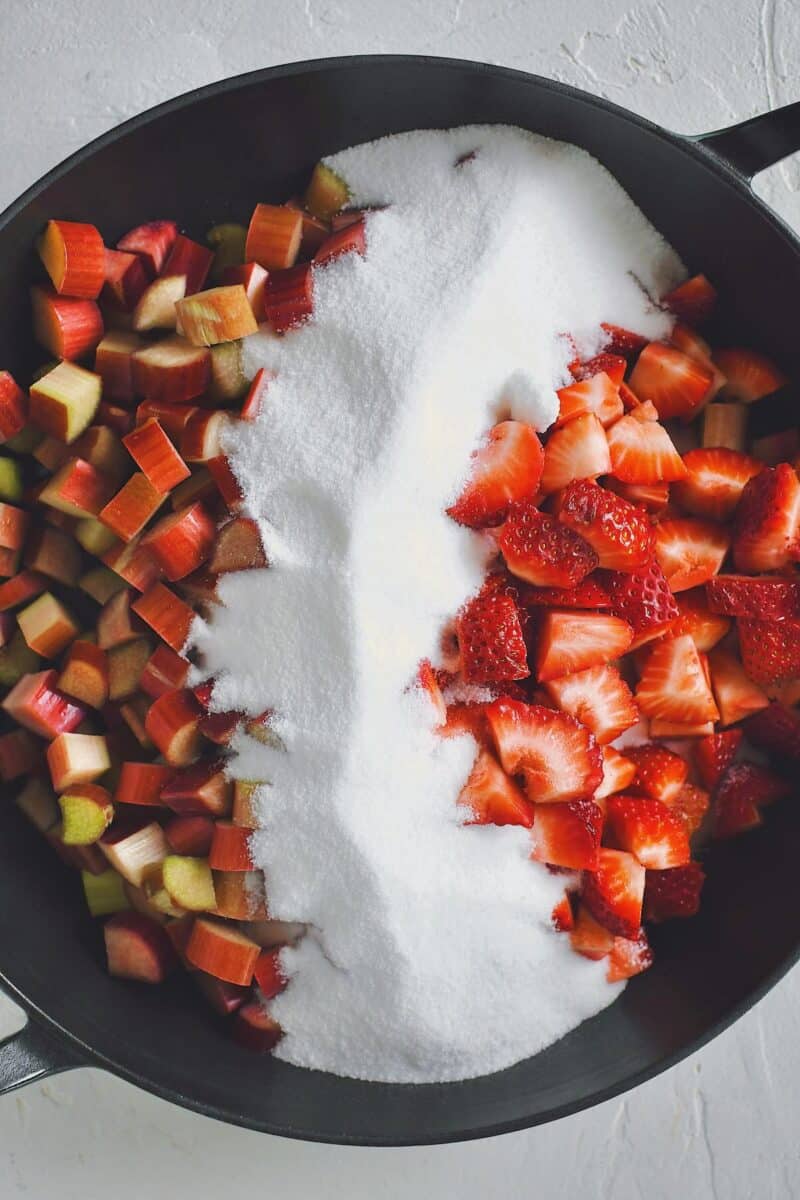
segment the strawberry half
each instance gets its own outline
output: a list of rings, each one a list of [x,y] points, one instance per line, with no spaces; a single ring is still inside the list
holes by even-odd
[[[645,869],[631,853],[622,850],[600,849],[597,871],[584,871],[582,889],[582,901],[593,917],[608,930],[618,936],[636,939],[641,923],[643,898],[645,882]]]
[[[504,421],[490,430],[484,443],[473,453],[469,478],[458,500],[446,511],[455,521],[472,528],[482,528],[498,524],[505,518],[510,503],[531,497],[537,492],[543,468],[544,456],[539,438],[531,425],[515,421]]]
[[[615,841],[622,848],[632,853],[643,866],[652,869],[667,869],[688,864],[690,857],[688,837],[684,821],[665,804],[659,800],[634,796],[618,795],[609,798],[607,806],[607,820]]]
[[[673,592],[683,591],[706,582],[719,572],[730,546],[730,540],[726,531],[719,525],[693,518],[678,518],[661,521],[655,529],[655,554]]]
[[[691,784],[687,784],[682,788],[680,793],[669,806],[671,811],[680,817],[690,838],[699,829],[710,807],[710,797],[708,792]]]
[[[788,463],[781,463],[773,468],[766,468],[746,484],[734,517],[733,538],[733,557],[736,568],[741,571],[755,573],[781,569],[800,557],[800,482],[794,469]]]
[[[624,791],[631,786],[636,773],[636,764],[628,757],[622,754],[613,747],[605,744],[602,748],[602,759],[603,775],[602,780],[594,794],[593,801],[598,802],[613,794]]]
[[[489,593],[479,595],[467,603],[456,620],[456,633],[460,650],[462,671],[467,683],[488,683],[525,678],[530,674],[527,662],[527,652],[518,608],[512,596],[500,593]]]
[[[788,382],[787,376],[767,357],[757,352],[742,348],[728,348],[714,353],[714,362],[726,377],[727,381],[720,394],[726,398],[749,404],[779,389]]]
[[[679,616],[678,607],[659,563],[654,559],[645,567],[629,573],[613,571],[608,572],[604,578],[611,600],[611,610],[613,614],[627,621],[632,627],[636,645],[668,631]]]
[[[572,870],[595,869],[598,864],[598,855],[603,827],[603,815],[601,809],[590,800],[574,800],[564,804],[536,804],[532,835],[532,846],[531,857],[538,861]]]
[[[641,973],[650,967],[655,959],[644,929],[640,929],[635,939],[615,937],[610,953],[606,978],[609,983],[620,982]]]
[[[749,718],[745,727],[748,740],[755,746],[766,753],[783,759],[800,760],[800,716],[780,702],[776,701]]]
[[[550,435],[544,450],[544,466],[540,484],[542,492],[546,495],[565,487],[574,480],[594,477],[608,473],[612,469],[606,433],[601,423],[593,413],[587,413],[573,419]]]
[[[714,381],[713,369],[672,347],[659,342],[652,342],[645,347],[638,359],[630,378],[630,387],[641,400],[650,400],[655,406],[662,420],[679,417],[684,420],[690,420],[707,400]]]
[[[645,566],[651,560],[653,549],[653,530],[646,512],[588,479],[571,483],[558,497],[554,510],[559,520],[584,538],[592,547],[598,556],[600,566],[613,570],[631,571]]]
[[[697,771],[703,786],[712,791],[716,788],[726,771],[732,764],[743,737],[741,728],[713,734],[696,742],[694,749],[694,760]]]
[[[621,418],[607,432],[607,437],[611,462],[611,473],[616,479],[629,484],[652,485],[664,482],[680,481],[686,477],[687,470],[666,429],[658,421],[643,420],[633,413]]]
[[[554,929],[558,932],[570,932],[574,927],[575,921],[569,896],[566,892],[564,896],[554,907],[551,915],[551,919]]]
[[[574,951],[591,960],[598,961],[609,955],[614,945],[614,935],[603,925],[596,921],[585,905],[581,905],[574,920],[573,927],[570,933],[570,940],[571,946]]]
[[[729,632],[732,623],[730,619],[712,612],[706,603],[706,589],[702,586],[681,592],[677,598],[679,616],[670,630],[671,637],[687,635],[691,636],[699,652],[708,652]]]
[[[760,808],[788,796],[792,790],[790,784],[768,770],[751,763],[740,763],[728,768],[715,796],[713,834],[714,838],[727,838],[755,827],[762,823]]]
[[[705,873],[697,862],[691,862],[683,866],[665,870],[648,870],[646,874],[644,905],[644,914],[647,921],[660,922],[668,919],[694,916],[699,911],[700,896],[705,879]]]
[[[643,336],[625,328],[614,324],[604,322],[600,324],[607,337],[604,347],[604,353],[622,356],[627,359],[635,355],[647,345],[647,339]]]
[[[630,646],[633,632],[629,624],[617,617],[602,613],[550,610],[544,616],[539,627],[536,657],[536,675],[541,683],[569,673],[610,662],[625,653]]]
[[[749,677],[738,658],[720,647],[716,647],[708,658],[711,674],[712,688],[719,711],[721,724],[728,726],[735,723],[766,707],[769,702],[765,693]]]
[[[615,667],[603,665],[572,673],[545,683],[545,691],[560,710],[569,714],[586,726],[594,735],[598,743],[602,745],[613,741],[625,730],[636,724],[639,719],[639,712],[630,689]]]
[[[464,823],[471,825],[484,824],[507,825],[519,825],[530,828],[533,823],[533,807],[526,800],[521,790],[506,774],[491,754],[484,750],[479,753],[469,777],[458,798],[458,803],[471,811],[472,819]]]
[[[633,782],[634,789],[640,791],[650,798],[658,800],[669,805],[676,799],[684,785],[688,774],[688,764],[681,756],[661,746],[649,745],[626,748],[626,756],[637,766]]]
[[[580,583],[597,565],[597,555],[583,538],[548,514],[540,512],[532,501],[513,506],[500,534],[499,545],[509,570],[516,576],[541,587],[570,588]]]
[[[800,579],[775,576],[758,577],[726,574],[717,576],[705,585],[709,608],[716,613],[733,616],[741,616],[773,621],[787,618],[800,619]]]
[[[644,507],[647,511],[654,514],[661,513],[669,504],[670,485],[665,482],[650,484],[638,484],[626,483],[609,475],[604,481],[604,486],[610,489],[633,505]]]
[[[588,609],[604,609],[610,607],[610,596],[605,587],[595,578],[587,577],[573,588],[536,588],[526,589],[521,595],[521,604],[530,607],[554,607]]]
[[[557,390],[559,401],[559,416],[556,422],[556,427],[562,426],[572,419],[586,413],[593,413],[606,428],[623,415],[624,407],[619,395],[618,385],[601,369],[597,374]]]
[[[747,674],[756,684],[765,685],[797,678],[800,674],[800,621],[789,620],[779,621],[762,621],[739,617],[737,625],[742,663]]]
[[[585,362],[576,360],[569,364],[569,368],[577,382],[583,381],[591,378],[603,371],[617,388],[623,381],[627,366],[626,359],[621,356],[602,352]]]
[[[634,695],[643,713],[653,718],[685,724],[697,724],[718,719],[719,715],[706,675],[703,661],[691,637],[684,636],[661,641],[651,648]]]
[[[712,315],[717,299],[717,292],[704,274],[698,274],[688,279],[663,297],[663,304],[682,321],[692,326],[702,324]]]
[[[734,450],[717,447],[690,450],[682,457],[687,473],[686,477],[676,483],[672,490],[672,499],[689,514],[713,520],[726,521],[733,515],[747,482],[765,468],[760,460]]]
[[[602,777],[602,761],[599,748],[589,730],[569,716],[556,710],[506,699],[498,699],[486,708],[486,718],[503,768],[510,775],[524,774],[528,798],[537,803],[560,802],[591,797]]]

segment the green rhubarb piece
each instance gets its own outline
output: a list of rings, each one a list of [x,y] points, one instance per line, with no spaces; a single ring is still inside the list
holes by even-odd
[[[26,426],[17,434],[5,441],[5,447],[15,453],[23,455],[31,453],[45,438],[44,433],[31,424]]]
[[[247,231],[245,227],[234,223],[222,223],[211,228],[206,235],[207,244],[215,251],[211,272],[211,280],[215,283],[221,282],[223,273],[228,267],[242,265],[244,260]]]
[[[11,688],[26,674],[34,672],[38,669],[40,659],[38,655],[29,648],[20,630],[17,629],[8,644],[0,649],[0,687]]]
[[[233,405],[243,397],[250,385],[242,367],[242,345],[241,340],[217,344],[211,347],[211,380],[208,390],[209,397],[218,405],[222,407]]]
[[[93,517],[87,517],[79,520],[74,531],[74,537],[87,552],[99,558],[111,548],[118,540],[114,532],[101,522]]]
[[[97,917],[104,916],[128,909],[130,906],[124,888],[124,879],[115,870],[109,869],[97,875],[87,871],[81,871],[86,900],[90,915]]]
[[[305,204],[308,211],[317,218],[327,220],[342,209],[350,198],[349,188],[343,179],[325,163],[319,162],[315,167],[305,195]]]
[[[84,787],[62,794],[59,799],[63,819],[62,840],[65,845],[91,845],[98,841],[112,821],[114,813],[113,805],[97,796],[88,794],[88,788]],[[97,788],[97,793],[106,790]]]
[[[102,606],[113,596],[127,587],[125,580],[109,568],[102,566],[97,566],[86,572],[79,580],[78,584],[79,588]]]
[[[168,855],[161,864],[163,884],[172,901],[183,909],[189,911],[210,911],[216,909],[216,898],[212,873],[207,859],[176,855]]]
[[[16,460],[6,456],[0,456],[0,500],[13,503],[17,502],[22,498],[23,488],[21,464]]]

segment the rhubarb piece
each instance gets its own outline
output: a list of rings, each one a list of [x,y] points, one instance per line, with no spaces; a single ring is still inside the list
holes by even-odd
[[[207,348],[193,346],[179,336],[172,336],[147,346],[132,356],[132,368],[135,390],[152,401],[181,404],[202,394],[208,385],[210,378],[210,355]]]
[[[253,311],[257,315],[262,313],[264,308],[264,288],[268,276],[264,268],[257,263],[252,261],[236,266],[229,266],[224,269],[220,281],[224,285],[231,285],[240,284],[244,287],[248,300]]]
[[[162,806],[161,792],[167,781],[174,775],[172,767],[156,763],[124,762],[121,767],[114,797],[115,803],[130,804],[145,806]]]
[[[10,782],[32,772],[39,767],[41,756],[41,745],[26,729],[15,729],[0,736],[0,778],[4,782]]]
[[[98,603],[102,605],[118,591],[124,589],[126,583],[112,571],[101,565],[90,570],[82,575],[78,582],[78,587]]]
[[[738,658],[717,646],[709,656],[713,690],[720,716],[721,723],[726,726],[733,724],[768,706],[769,699],[765,692],[749,677]]]
[[[103,395],[107,398],[128,402],[133,399],[135,392],[133,383],[132,364],[132,356],[146,344],[133,332],[115,332],[106,333],[96,350],[94,369],[102,381]]]
[[[162,788],[161,801],[177,812],[189,814],[209,814],[213,816],[226,816],[232,809],[233,783],[224,775],[224,761],[217,759],[210,761],[203,761],[186,766],[172,775]],[[233,868],[219,864],[221,870],[248,869],[247,867]]]
[[[180,580],[199,568],[212,551],[216,534],[216,523],[200,502],[159,520],[143,539],[142,544],[156,561],[165,577],[171,581]]]
[[[170,847],[175,854],[207,858],[211,847],[215,824],[213,818],[199,814],[193,815],[175,815],[164,825],[164,833]]]
[[[711,365],[706,365],[662,343],[652,342],[642,350],[630,378],[630,387],[642,401],[652,401],[662,420],[678,417],[684,420],[690,420],[710,397],[714,376]]]
[[[611,472],[611,463],[607,438],[601,422],[592,412],[571,419],[566,425],[551,434],[544,451],[544,463],[540,486],[543,493],[548,494],[560,490],[575,480],[593,478]]]
[[[48,785],[40,778],[29,778],[21,792],[16,796],[15,803],[20,810],[39,832],[46,834],[51,832],[60,823],[60,810],[56,799]]]
[[[592,917],[616,936],[635,938],[641,925],[642,905],[645,883],[645,869],[630,852],[601,848],[598,853],[599,863],[596,872],[585,872],[583,877],[582,900]]]
[[[133,415],[117,405],[113,405],[106,401],[100,401],[97,412],[97,421],[114,431],[120,437],[129,432],[133,426]]]
[[[263,785],[256,781],[237,780],[234,783],[234,789],[232,819],[235,824],[251,830],[259,828],[259,820],[256,812],[257,790]]]
[[[253,378],[239,414],[241,419],[247,421],[253,421],[257,419],[262,409],[269,385],[274,379],[273,373],[262,367],[257,372]]]
[[[100,557],[108,551],[119,544],[115,534],[98,520],[89,517],[79,520],[75,528],[75,540],[91,555]]]
[[[718,720],[719,714],[704,668],[704,663],[691,637],[685,635],[656,643],[649,652],[635,692],[636,701],[644,714],[652,718],[691,724]]]
[[[198,410],[195,406],[145,400],[138,407],[136,411],[136,425],[141,425],[151,418],[157,419],[173,442],[178,442],[188,420]]]
[[[247,232],[244,226],[233,223],[221,223],[210,228],[206,234],[206,240],[214,255],[211,271],[211,276],[214,281],[225,283],[224,276],[228,270],[240,267],[244,262],[244,255]]]
[[[730,538],[724,528],[711,522],[692,518],[663,520],[655,527],[655,554],[673,592],[678,592],[704,584],[719,572],[730,547]]]
[[[108,652],[109,686],[109,701],[117,701],[132,696],[138,689],[143,671],[152,650],[152,643],[146,638],[139,638],[110,648]]]
[[[249,382],[243,368],[243,341],[221,342],[211,346],[211,379],[208,390],[208,400],[219,407],[229,408],[237,406],[247,392]]]
[[[50,740],[62,733],[72,733],[86,717],[86,708],[67,699],[56,691],[57,672],[52,669],[33,674],[24,675],[6,696],[2,704],[3,708],[19,725]]]
[[[140,635],[141,628],[131,616],[130,603],[131,594],[127,589],[117,593],[107,601],[98,617],[97,624],[97,639],[99,648],[106,650],[133,640]]]
[[[119,912],[109,918],[104,927],[104,933],[108,970],[112,976],[152,984],[162,983],[175,967],[177,960],[171,943],[162,926],[152,919],[138,912]]]
[[[139,226],[129,231],[117,244],[118,249],[140,255],[151,276],[159,275],[179,232],[174,221],[158,220]]]
[[[87,906],[91,915],[95,917],[106,916],[130,909],[130,905],[124,887],[124,880],[117,872],[110,868],[97,875],[87,871],[82,871],[82,879]]]
[[[40,502],[58,511],[76,517],[97,516],[112,497],[114,484],[90,463],[79,457],[69,457],[48,482],[40,494]]]
[[[686,865],[691,860],[686,827],[681,817],[660,800],[633,796],[618,795],[609,798],[607,806],[607,821],[616,845],[632,853],[641,864],[650,869],[665,869]]]
[[[170,851],[161,827],[156,821],[129,827],[116,820],[113,825],[100,840],[100,848],[108,861],[125,879],[135,887],[140,887],[145,873],[148,868],[161,863]]]
[[[72,643],[58,678],[57,685],[60,692],[96,709],[101,709],[108,699],[108,663],[106,653],[96,645],[82,640],[77,640]]]
[[[194,346],[211,346],[221,342],[230,342],[257,332],[258,325],[243,285],[237,284],[214,288],[200,292],[178,301],[176,307],[183,334]]]
[[[141,544],[141,540],[138,536],[126,544],[122,543],[113,547],[103,555],[103,562],[136,590],[142,592],[150,588],[160,578],[160,570],[148,552]]]
[[[259,1001],[251,1001],[241,1005],[234,1017],[231,1026],[231,1034],[234,1041],[247,1050],[260,1053],[270,1053],[282,1036],[282,1029],[276,1020],[271,1017]]]
[[[218,531],[208,564],[209,569],[213,575],[236,571],[267,568],[268,564],[257,523],[253,519],[242,517],[235,517]]]
[[[41,595],[28,606],[19,612],[17,618],[20,629],[30,649],[39,656],[50,659],[57,657],[78,634],[79,628],[64,606],[49,592]]]
[[[175,767],[189,766],[200,754],[202,739],[199,729],[199,724],[202,711],[191,691],[185,689],[166,693],[154,701],[148,712],[146,723],[147,733],[169,764]]]
[[[634,631],[627,622],[610,614],[572,611],[562,612],[551,610],[544,614],[539,626],[536,660],[536,677],[542,683],[573,672],[608,663],[624,654],[630,646]]]
[[[186,280],[186,296],[201,290],[208,275],[214,256],[211,250],[178,233],[160,272],[163,277],[174,276],[184,276]]]
[[[93,225],[70,221],[50,220],[37,243],[38,253],[57,293],[65,296],[87,299],[96,299],[103,285],[105,272],[103,240],[99,232]]]
[[[102,339],[104,332],[103,318],[95,301],[91,299],[79,299],[60,296],[50,287],[35,286],[31,290],[34,335],[38,343],[55,358],[67,360],[81,359],[90,354]]]
[[[166,645],[160,644],[149,658],[140,678],[140,687],[147,695],[155,699],[162,695],[167,691],[180,689],[186,684],[190,663]]]
[[[232,926],[204,917],[200,917],[195,920],[186,948],[187,958],[194,966],[230,983],[247,985],[252,981],[254,968],[260,952],[260,947]]]
[[[7,688],[13,688],[25,675],[35,671],[40,664],[39,658],[27,645],[20,631],[16,630],[8,644],[0,648],[0,686]]]
[[[144,473],[136,472],[120,490],[100,511],[98,515],[101,521],[125,542],[130,542],[144,527],[165,500],[165,495],[157,490]]]
[[[599,861],[598,854],[603,826],[603,815],[601,809],[590,800],[577,800],[559,804],[539,804],[535,806],[531,857],[542,862],[572,870],[596,870]]]
[[[311,264],[303,264],[284,271],[271,271],[265,284],[264,301],[264,310],[266,319],[275,333],[282,334],[293,328],[302,324],[310,317],[313,311],[313,272]]]
[[[800,557],[800,483],[794,469],[786,462],[772,468],[766,468],[748,481],[744,488],[734,517],[733,538],[733,558],[737,570],[752,573],[782,569]]]
[[[702,444],[704,448],[722,448],[738,452],[744,451],[746,442],[747,411],[744,405],[737,403],[715,403],[707,405],[703,412],[703,421]]]
[[[8,371],[0,371],[0,442],[6,442],[19,436],[25,428],[28,420],[28,399]],[[24,448],[19,452],[25,452]]]
[[[64,733],[55,738],[47,748],[46,756],[54,791],[61,792],[78,784],[91,783],[111,768],[111,761],[105,736],[74,733]]]
[[[123,438],[123,442],[131,456],[156,490],[162,493],[169,492],[179,483],[190,476],[190,471],[156,418],[150,418]]]
[[[127,313],[131,312],[148,285],[150,275],[141,256],[129,252],[105,248],[104,263],[103,300]]]
[[[366,224],[363,217],[348,225],[333,232],[326,237],[313,256],[313,260],[317,265],[321,265],[348,253],[355,253],[361,257],[366,255]]]
[[[177,305],[186,296],[187,282],[185,274],[175,274],[169,276],[157,278],[148,285],[139,298],[132,314],[132,328],[138,334],[152,330],[176,330],[178,315]]]
[[[555,705],[585,725],[593,734],[600,745],[612,742],[623,732],[638,722],[639,712],[630,689],[614,666],[602,665],[566,675],[548,682],[544,689]]]
[[[598,557],[600,566],[610,570],[631,571],[646,567],[652,558],[653,546],[653,531],[646,513],[615,494],[588,480],[579,480],[570,484],[559,496],[555,505],[555,514],[561,522],[581,536],[594,550]]]
[[[513,505],[500,534],[499,545],[509,570],[516,576],[541,587],[571,588],[578,585],[598,564],[597,554],[581,536],[548,514],[540,512],[533,501]]]
[[[527,797],[538,804],[566,801],[591,797],[602,778],[602,756],[594,738],[588,729],[567,714],[538,705],[529,705],[509,699],[498,699],[486,708],[486,715],[501,764],[508,775],[524,774]]]
[[[204,462],[217,457],[222,453],[222,435],[230,420],[225,412],[197,409],[189,418],[180,436],[180,450],[184,459],[191,463]]]
[[[244,256],[247,261],[254,261],[269,271],[291,268],[297,260],[302,234],[302,218],[300,212],[284,206],[258,204],[253,212],[247,234]]]
[[[345,206],[349,198],[349,190],[343,179],[322,161],[315,166],[304,197],[305,205],[309,212],[319,219],[328,220]]]
[[[163,885],[175,905],[186,911],[213,911],[216,906],[216,900],[213,877],[208,862],[205,858],[193,857],[171,854],[166,857],[161,865]]]
[[[163,639],[173,650],[180,652],[186,642],[194,615],[193,610],[163,584],[155,583],[132,605],[133,611]]]
[[[231,467],[228,457],[223,454],[207,460],[207,470],[214,481],[227,508],[231,512],[237,512],[243,503],[244,497],[240,485]]]
[[[17,460],[7,457],[0,456],[0,500],[16,502],[22,499],[23,491],[22,469],[20,464]],[[0,379],[0,392],[2,388],[2,383]]]
[[[44,436],[32,453],[32,457],[48,472],[54,472],[69,458],[69,450],[63,443],[52,437]]]
[[[0,546],[14,550],[21,549],[29,527],[30,515],[23,510],[9,504],[0,501]]]
[[[254,971],[254,978],[264,1002],[272,999],[286,988],[288,981],[280,962],[280,950],[262,950],[258,957]]]
[[[238,921],[261,921],[267,919],[264,879],[263,873],[259,871],[238,871],[232,872],[214,871],[214,882],[217,902],[216,915]]]
[[[104,833],[113,819],[114,811],[109,792],[104,788],[92,783],[83,783],[74,785],[65,785],[68,789],[58,798],[63,818],[61,838],[65,845],[90,845],[96,843]]]
[[[294,944],[307,932],[307,926],[301,923],[280,921],[271,919],[252,920],[246,924],[243,931],[264,949],[270,949]]]
[[[470,683],[496,682],[525,678],[530,674],[527,662],[527,654],[518,607],[510,595],[488,593],[472,599],[462,610],[455,623],[464,677]]]
[[[66,443],[72,443],[88,426],[94,417],[101,395],[101,380],[99,376],[66,360],[60,363],[35,383],[30,389],[30,416],[32,421],[46,433]]]
[[[800,677],[800,621],[791,620],[775,621],[764,621],[741,618],[737,621],[740,652],[745,671],[753,682],[765,686]]]

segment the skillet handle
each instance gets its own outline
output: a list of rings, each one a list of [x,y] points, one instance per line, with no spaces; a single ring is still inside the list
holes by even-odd
[[[735,170],[749,181],[760,171],[777,163],[800,148],[800,100],[775,110],[752,118],[737,125],[699,136],[695,140],[731,165]]]
[[[86,1063],[38,1024],[30,1020],[21,1030],[0,1041],[0,1096],[26,1084],[85,1064]]]

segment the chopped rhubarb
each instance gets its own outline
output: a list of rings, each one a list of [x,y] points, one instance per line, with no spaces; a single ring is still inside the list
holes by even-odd
[[[256,318],[244,288],[240,283],[214,288],[193,294],[177,302],[176,307],[183,335],[195,346],[209,346],[242,338],[256,332],[258,328]]]
[[[232,926],[206,918],[198,918],[195,922],[186,948],[187,957],[194,966],[216,977],[235,984],[246,985],[252,981],[254,968],[260,952],[260,947]]]
[[[162,789],[160,800],[174,811],[189,814],[209,814],[216,817],[225,817],[232,811],[233,785],[224,772],[224,761],[217,759],[209,761],[200,761],[173,773]],[[248,866],[237,868],[211,863],[223,870],[249,869]]]
[[[155,984],[163,982],[175,967],[177,960],[172,945],[163,928],[157,921],[138,912],[119,912],[109,918],[104,927],[104,934],[109,974],[113,976],[145,983]]]
[[[117,537],[129,543],[144,527],[165,500],[165,495],[156,489],[147,477],[142,472],[136,472],[120,490],[99,512],[99,518]]]
[[[206,280],[214,258],[213,252],[207,247],[193,241],[179,233],[174,240],[160,272],[161,276],[186,276],[186,295],[200,291]]]
[[[100,232],[91,224],[50,219],[37,245],[38,252],[56,291],[61,295],[79,298],[94,299],[98,296],[103,285],[105,273],[105,250]]]
[[[92,421],[100,399],[102,382],[99,375],[64,360],[32,385],[30,392],[30,418],[42,431],[66,443],[72,443]]]
[[[275,333],[282,334],[306,321],[313,313],[313,272],[311,264],[304,264],[285,270],[271,271],[265,285],[264,300],[264,310],[266,318]]]
[[[63,819],[61,838],[65,845],[79,846],[92,845],[100,839],[113,819],[114,811],[109,792],[103,787],[90,783],[65,783],[63,793],[59,798]]]
[[[123,443],[131,456],[152,485],[161,493],[167,493],[179,483],[190,476],[190,470],[177,451],[158,420],[152,417],[145,421],[123,438]]]
[[[258,204],[253,212],[247,234],[245,249],[245,259],[257,263],[269,271],[292,267],[297,259],[302,236],[302,218],[300,212],[285,206]]]
[[[54,357],[66,360],[82,359],[92,352],[101,340],[104,333],[103,319],[95,300],[60,296],[50,287],[36,286],[31,289],[34,337]]]
[[[180,580],[200,567],[212,551],[216,533],[216,523],[201,503],[197,502],[187,508],[159,520],[143,539],[142,543],[160,567],[163,574],[170,581]]]
[[[6,712],[25,728],[47,739],[52,739],[60,734],[74,731],[86,717],[86,708],[67,699],[56,690],[58,672],[53,669],[33,674],[24,675],[6,696],[2,706]]]
[[[186,642],[194,615],[192,609],[164,585],[156,582],[132,605],[133,611],[148,625],[174,650],[179,652]]]
[[[117,242],[117,249],[140,255],[152,277],[159,274],[176,239],[178,232],[176,222],[169,220],[158,220],[141,225],[131,230]]]
[[[210,381],[210,355],[207,348],[194,346],[179,336],[172,336],[147,346],[133,355],[132,360],[133,381],[136,391],[154,401],[181,404],[202,394]]]

